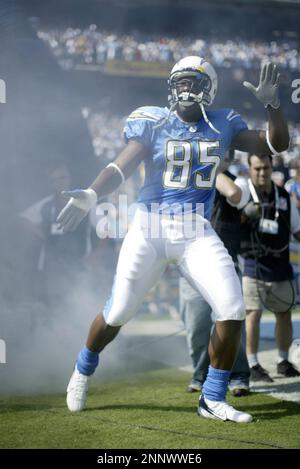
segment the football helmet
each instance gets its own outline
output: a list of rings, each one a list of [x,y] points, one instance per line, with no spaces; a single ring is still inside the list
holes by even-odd
[[[184,106],[188,107],[194,103],[198,103],[200,105],[210,106],[213,102],[216,95],[218,82],[217,75],[212,65],[203,58],[196,56],[188,56],[178,61],[172,69],[168,80],[169,94],[168,100],[172,107],[179,102]]]

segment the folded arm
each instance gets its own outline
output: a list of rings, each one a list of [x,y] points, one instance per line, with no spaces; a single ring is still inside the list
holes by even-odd
[[[238,209],[242,209],[247,203],[249,199],[249,188],[246,179],[242,178],[237,178],[233,180],[223,173],[218,173],[216,180],[216,188],[226,199],[229,204],[234,207]]]

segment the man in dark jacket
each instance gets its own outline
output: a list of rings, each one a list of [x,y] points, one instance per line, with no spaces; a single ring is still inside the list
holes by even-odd
[[[241,253],[244,259],[243,280],[243,291],[246,310],[247,354],[251,372],[251,380],[269,382],[273,381],[266,370],[259,364],[257,356],[259,344],[259,329],[262,312],[265,308],[271,310],[275,315],[276,321],[275,334],[278,351],[277,372],[287,377],[300,376],[300,374],[288,360],[289,347],[292,341],[292,327],[291,312],[294,305],[293,273],[289,258],[289,245],[290,233],[300,242],[300,216],[288,193],[284,188],[276,186],[271,180],[272,168],[272,158],[268,155],[250,155],[248,160],[250,173],[249,187],[251,195],[250,200],[244,210],[241,235]]]

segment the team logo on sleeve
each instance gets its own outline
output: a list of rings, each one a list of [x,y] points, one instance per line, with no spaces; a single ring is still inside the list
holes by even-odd
[[[240,117],[240,114],[233,110],[231,110],[226,117],[227,120],[230,121],[231,121],[237,117]]]
[[[138,110],[134,111],[129,115],[128,120],[136,120],[140,119],[154,121],[152,122],[157,122],[160,118],[146,111],[141,110]]]

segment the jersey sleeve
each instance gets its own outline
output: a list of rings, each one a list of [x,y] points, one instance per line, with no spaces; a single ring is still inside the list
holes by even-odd
[[[124,137],[126,144],[131,138],[137,141],[145,146],[150,146],[152,133],[152,126],[158,121],[151,114],[143,110],[143,108],[138,108],[130,114],[126,121],[124,129]]]
[[[247,130],[248,128],[247,124],[246,123],[242,118],[239,113],[233,110],[233,109],[229,109],[226,118],[230,125],[231,133],[231,140],[232,140],[243,130]]]

